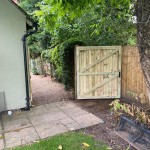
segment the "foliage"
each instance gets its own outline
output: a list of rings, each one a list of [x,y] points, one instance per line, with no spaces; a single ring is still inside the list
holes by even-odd
[[[71,38],[77,38],[82,41],[88,45],[121,45],[134,44],[136,43],[135,38],[136,29],[132,19],[133,13],[132,0],[122,0],[118,1],[114,0],[94,0],[80,1],[82,0],[76,1],[65,0],[60,1],[50,0],[33,0],[32,2],[28,0],[22,0],[20,5],[30,14],[34,14],[34,18],[39,21],[39,32],[29,39],[29,45],[31,52],[31,57],[36,57],[40,55],[42,51],[48,49],[53,45],[57,45]]]
[[[44,31],[42,31],[39,29],[37,33],[32,35],[33,36],[28,37],[28,44],[30,51],[31,58],[35,58],[40,56],[42,52],[42,51],[47,50],[50,45],[50,42],[49,42],[51,39],[51,37],[49,33],[44,33]]]
[[[51,150],[58,150],[58,148],[62,148],[64,150],[84,150],[82,149],[91,150],[106,150],[110,149],[110,148],[101,142],[95,141],[93,137],[86,135],[83,134],[78,132],[69,132],[71,133],[67,133],[54,136],[50,138],[38,141],[34,141],[36,142],[33,144],[20,147],[17,147],[13,149],[16,150],[46,150],[50,149]],[[87,142],[89,146],[90,147],[86,147],[82,144],[86,142]]]
[[[66,91],[67,90],[72,89],[74,89],[74,69],[75,71],[74,63],[75,65],[74,58],[74,49],[76,45],[81,45],[79,46],[86,45],[83,42],[76,39],[70,39],[66,41],[60,45],[59,49],[60,49],[59,51],[60,61],[62,65],[62,81],[65,86]]]
[[[141,107],[137,106],[134,104],[131,105],[131,104],[124,103],[118,100],[114,100],[116,101],[113,101],[110,105],[112,108],[116,116],[120,116],[122,114],[126,114],[134,118],[137,122],[142,123],[149,125],[149,129],[150,127],[150,115],[149,110],[146,110]]]
[[[23,8],[24,10],[30,14],[34,13],[32,12],[34,11],[38,9],[39,9],[37,5],[36,6],[37,2],[43,1],[41,0],[31,0],[33,1],[29,0],[19,0],[19,6]]]
[[[61,43],[70,38],[77,38],[85,42],[89,45],[118,45],[135,44],[135,35],[136,31],[135,26],[132,19],[133,13],[133,9],[132,4],[130,0],[123,0],[117,1],[113,0],[103,0],[95,1],[97,0],[89,1],[79,1],[75,3],[68,0],[64,1],[43,0],[42,2],[38,4],[40,10],[35,11],[35,14],[39,21],[39,24],[44,28],[50,31],[52,35],[52,44]],[[96,5],[93,4],[97,1]],[[82,6],[84,8],[81,10]]]
[[[117,99],[113,101],[110,105],[111,106],[113,111],[114,111],[115,115],[120,116],[123,112],[127,113],[127,109],[126,105],[122,103]]]
[[[30,52],[31,59],[32,58],[36,58],[36,57],[40,56],[41,53],[43,49],[40,47],[40,43],[37,39],[37,38],[36,34],[33,35],[28,38],[28,44]]]
[[[33,63],[32,71],[33,75],[38,75],[38,69],[37,69],[35,60],[33,60],[33,61],[32,65]]]
[[[33,75],[38,75],[38,71],[37,68],[33,68],[32,71]]]
[[[56,48],[50,49],[50,53],[49,51],[50,55],[50,63],[51,61],[54,65],[55,73],[53,76],[55,76],[55,77],[58,81],[62,81],[62,63],[60,59],[60,55],[59,54],[60,48],[59,47],[61,46],[57,45],[59,46],[54,47]]]
[[[74,89],[74,49],[75,45],[85,45],[84,43],[76,39],[70,39],[64,42],[52,49],[50,49],[50,63],[51,61],[54,65],[55,69],[55,78],[60,81],[62,81],[64,85],[66,90]]]
[[[50,33],[47,31],[46,31],[40,27],[39,28],[37,33],[32,35],[33,36],[28,37],[28,44],[30,51],[31,58],[35,58],[40,56],[42,51],[47,49],[50,45],[51,37]],[[19,5],[31,16],[35,19],[33,20],[37,20],[37,18],[33,16],[35,10],[37,10],[40,8],[36,5],[38,1],[39,2],[43,1],[41,0],[31,0],[33,1],[27,0],[20,0],[20,1]]]
[[[34,12],[34,17],[39,21],[39,25],[41,30],[40,34],[35,38],[35,42],[30,46],[31,50],[35,55],[38,52],[39,55],[43,50],[49,49],[51,45],[52,46],[59,45],[59,46],[55,48],[50,50],[50,59],[56,69],[55,75],[57,79],[61,80],[65,84],[65,88],[70,89],[75,84],[72,82],[74,77],[70,75],[74,73],[73,66],[71,69],[71,65],[65,68],[66,64],[65,64],[63,59],[67,60],[74,57],[66,58],[64,54],[64,48],[63,46],[64,42],[71,38],[76,38],[81,41],[87,45],[120,45],[135,44],[135,36],[136,30],[135,25],[133,21],[133,8],[131,0],[119,0],[121,1],[113,0],[90,0],[84,1],[80,0],[78,1],[72,0],[74,1],[66,0],[40,0],[39,3],[36,3],[36,8]],[[47,41],[42,37],[47,33],[48,35]],[[70,85],[68,84],[70,81]],[[24,0],[29,1],[30,0]]]
[[[49,55],[49,50],[45,50],[41,52],[41,56],[42,60],[47,61],[45,60],[49,60],[50,54]]]

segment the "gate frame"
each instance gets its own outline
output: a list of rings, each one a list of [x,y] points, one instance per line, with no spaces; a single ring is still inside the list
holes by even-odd
[[[76,45],[75,48],[74,53],[74,57],[75,73],[75,98],[78,99],[110,99],[121,98],[121,72],[122,74],[121,70],[122,72],[121,68],[122,64],[121,66],[122,58],[122,46],[80,46]],[[117,49],[118,53],[119,51],[118,56],[118,77],[119,75],[118,80],[118,96],[114,97],[116,96],[112,97],[94,97],[96,98],[91,97],[87,98],[83,98],[79,96],[79,86],[78,88],[79,84],[79,70],[76,69],[79,69],[79,51],[82,50],[89,50],[93,49],[91,50],[98,49]]]

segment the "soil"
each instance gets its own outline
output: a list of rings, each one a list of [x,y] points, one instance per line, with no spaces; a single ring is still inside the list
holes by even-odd
[[[89,134],[93,136],[95,139],[103,142],[110,146],[113,150],[127,150],[128,146],[130,149],[131,150],[135,150],[135,148],[131,147],[130,146],[130,145],[114,133],[115,129],[116,130],[118,122],[116,117],[115,119],[110,110],[109,104],[110,104],[112,100],[99,100],[95,101],[93,100],[82,102],[78,102],[78,105],[92,113],[103,120],[104,122],[103,124],[99,124],[88,128],[82,131],[86,134]],[[83,102],[84,104],[86,106],[83,106]]]
[[[104,121],[104,123],[93,126],[86,129],[80,130],[86,134],[88,134],[92,135],[95,139],[103,142],[110,146],[113,150],[127,150],[128,147],[130,147],[130,150],[135,150],[134,148],[129,146],[129,144],[122,139],[113,132],[114,131],[116,130],[117,124],[117,119],[112,116],[109,105],[112,101],[113,100],[75,100],[73,97],[71,92],[67,92],[63,90],[63,85],[57,82],[52,80],[50,76],[44,77],[45,76],[33,75],[31,77],[31,81],[33,97],[33,105],[40,105],[54,102],[63,101],[72,101],[84,109],[87,110],[100,118]]]

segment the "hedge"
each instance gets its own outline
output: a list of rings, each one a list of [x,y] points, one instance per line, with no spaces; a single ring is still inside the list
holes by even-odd
[[[54,69],[54,71],[53,75],[58,81],[62,81],[62,64],[60,60],[59,49],[60,51],[59,46],[58,44],[58,46],[54,47],[56,48],[50,49],[50,62],[54,63],[53,64],[53,67],[55,67],[50,69]]]
[[[75,70],[74,63],[74,49],[76,45],[81,45],[79,46],[85,45],[84,42],[80,41],[76,39],[70,39],[55,47],[55,48],[50,50],[50,60],[54,65],[56,69],[56,74],[55,78],[62,82],[64,85],[66,90],[74,89],[74,68]]]

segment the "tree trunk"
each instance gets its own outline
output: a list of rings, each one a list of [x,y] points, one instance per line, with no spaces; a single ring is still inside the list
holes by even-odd
[[[144,74],[147,87],[148,91],[149,99],[150,101],[150,0],[137,0],[136,10],[137,18],[137,32],[138,44],[140,57],[140,61],[142,69]]]

